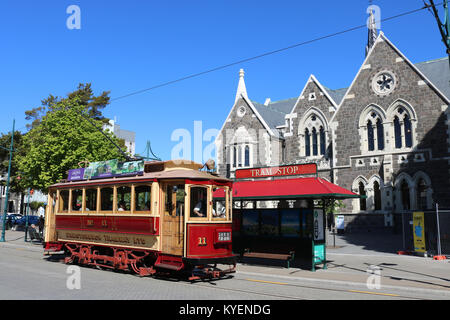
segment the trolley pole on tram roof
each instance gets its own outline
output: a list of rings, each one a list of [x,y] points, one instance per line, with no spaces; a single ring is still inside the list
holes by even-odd
[[[13,121],[13,125],[11,137],[11,142],[9,152],[10,152],[8,170],[7,182],[6,191],[6,196],[5,200],[3,216],[2,222],[2,233],[1,237],[0,242],[5,242],[5,241],[6,219],[8,207],[9,195],[9,188],[10,180],[11,168],[13,149],[14,138],[15,124],[15,118]]]

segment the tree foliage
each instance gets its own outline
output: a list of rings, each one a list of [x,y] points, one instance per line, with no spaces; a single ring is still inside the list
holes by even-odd
[[[21,192],[24,190],[22,182],[22,174],[18,170],[17,158],[24,152],[22,145],[23,135],[18,131],[14,131],[13,148],[13,154],[11,166],[10,181],[10,187],[12,192]],[[6,187],[7,181],[6,182],[8,170],[10,153],[9,152],[11,141],[11,132],[0,135],[0,146],[4,148],[0,148],[0,174],[4,176],[4,180],[0,183]]]
[[[106,91],[99,97],[92,96],[92,91],[90,85],[80,85],[77,90],[69,94],[67,98],[60,99],[50,95],[42,104],[46,107],[26,115],[34,118],[32,128],[23,138],[23,147],[27,152],[18,158],[18,169],[27,176],[27,181],[23,181],[25,186],[41,190],[46,192],[49,186],[67,177],[68,170],[79,167],[79,161],[100,161],[112,159],[124,160],[122,154],[94,126],[81,116],[80,112],[90,118],[97,128],[102,128],[104,118],[100,111],[109,100]],[[106,134],[117,144],[123,148],[125,142],[115,137],[111,132],[107,131]]]
[[[28,130],[39,126],[43,116],[57,108],[58,104],[64,100],[69,99],[67,100],[78,99],[79,106],[84,106],[89,116],[90,117],[96,120],[100,120],[105,123],[109,120],[102,115],[102,111],[109,103],[110,97],[108,96],[110,92],[106,91],[102,92],[99,96],[94,96],[94,94],[90,83],[82,84],[81,82],[76,90],[68,94],[66,99],[55,96],[51,94],[45,99],[41,100],[41,106],[32,109],[25,112],[25,118],[32,121],[32,123],[27,125]]]

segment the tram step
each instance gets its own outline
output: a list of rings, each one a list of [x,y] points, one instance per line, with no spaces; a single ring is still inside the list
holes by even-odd
[[[180,269],[184,266],[181,264],[179,265],[175,265],[163,263],[159,263],[155,264],[155,267],[168,269],[177,271],[182,270]]]

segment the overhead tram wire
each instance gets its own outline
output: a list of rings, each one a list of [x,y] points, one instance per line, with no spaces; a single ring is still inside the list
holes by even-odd
[[[279,49],[264,53],[259,55],[244,59],[224,65],[220,66],[201,72],[193,74],[174,80],[162,83],[154,86],[129,93],[115,98],[111,98],[110,101],[111,102],[126,98],[135,95],[139,94],[162,87],[193,78],[210,73],[233,66],[261,58],[267,56],[271,55],[316,42],[354,31],[367,27],[367,24],[362,25],[351,28],[302,42],[295,44]],[[430,8],[426,6],[413,10],[399,14],[377,21],[378,22],[385,22],[422,11]],[[441,1],[437,6],[443,4]]]

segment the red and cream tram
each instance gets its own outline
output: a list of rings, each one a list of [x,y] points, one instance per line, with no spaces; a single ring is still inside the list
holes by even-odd
[[[146,275],[184,273],[192,280],[207,277],[216,278],[235,271],[236,261],[232,251],[232,243],[231,180],[201,170],[204,166],[198,162],[184,161],[161,161],[141,162],[142,171],[137,174],[122,176],[100,175],[95,178],[86,179],[86,175],[52,185],[49,189],[48,204],[45,218],[45,252],[65,250],[65,262],[99,266],[107,268],[133,271],[142,276]]]

